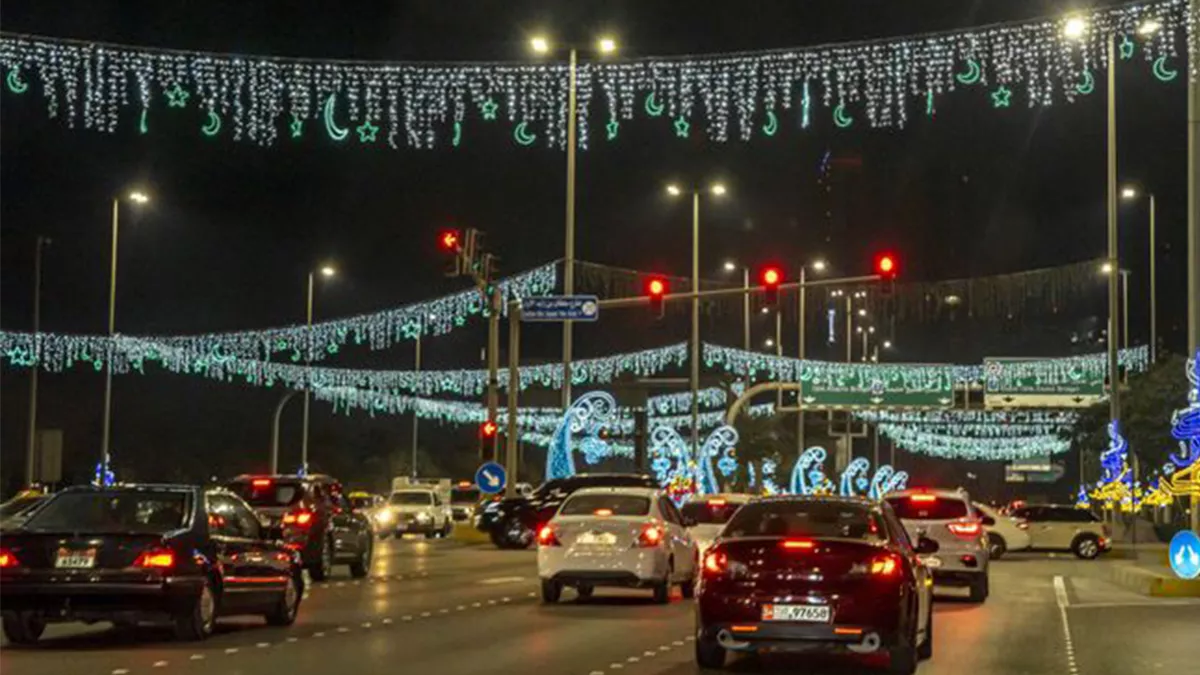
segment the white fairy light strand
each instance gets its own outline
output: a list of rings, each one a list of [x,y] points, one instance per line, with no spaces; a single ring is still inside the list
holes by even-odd
[[[879,432],[894,441],[897,446],[911,452],[925,454],[944,459],[955,459],[993,461],[1009,461],[1065,453],[1070,447],[1070,442],[1055,434],[1000,438],[986,438],[930,433],[910,426],[890,424],[879,424]]]
[[[120,124],[139,124],[143,133],[178,108],[197,108],[205,116],[204,134],[224,134],[263,146],[323,133],[336,142],[363,145],[387,142],[392,148],[458,147],[466,123],[478,128],[504,119],[518,144],[564,148],[569,73],[566,63],[439,63],[326,60],[155,49],[4,33],[0,38],[0,67],[7,72],[9,92],[24,94],[31,78],[40,82],[49,116],[60,118],[69,126],[113,133]],[[584,62],[577,70],[579,148],[588,148],[592,126],[603,128],[611,141],[622,123],[642,114],[669,122],[679,137],[704,121],[708,138],[720,142],[776,133],[778,115],[791,109],[803,90],[805,128],[810,115],[809,88],[842,129],[861,117],[872,127],[905,127],[914,105],[931,115],[938,96],[980,84],[1008,106],[1015,87],[1028,107],[1047,106],[1061,99],[1071,102],[1092,90],[1080,85],[1105,65],[1107,40],[1113,35],[1132,36],[1149,20],[1161,26],[1152,36],[1138,36],[1138,49],[1159,76],[1166,59],[1187,64],[1186,78],[1198,80],[1197,20],[1185,0],[1164,0],[1100,8],[1074,15],[1088,25],[1083,37],[1065,35],[1066,16],[939,33],[746,53]],[[1177,43],[1185,35],[1183,54]]]

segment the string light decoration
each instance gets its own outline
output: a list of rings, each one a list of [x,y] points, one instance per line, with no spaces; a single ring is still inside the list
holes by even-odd
[[[853,412],[856,418],[869,423],[888,423],[907,426],[935,434],[994,438],[1057,434],[1070,428],[1078,417],[1077,413],[1062,411],[937,410],[921,411],[898,411],[880,410]]]
[[[615,399],[609,393],[596,391],[584,394],[575,400],[562,416],[560,423],[553,436],[547,452],[545,476],[547,481],[576,475],[572,439],[577,433],[582,435],[579,444],[590,458],[601,458],[610,454],[606,443],[600,437],[617,410]]]
[[[827,455],[825,448],[815,446],[807,449],[799,456],[793,468],[790,483],[790,494],[831,494],[834,487],[832,483],[825,475],[823,468]]]
[[[1179,441],[1180,452],[1170,457],[1175,466],[1181,469],[1200,463],[1200,349],[1186,362],[1185,373],[1190,385],[1188,396],[1188,406],[1173,413],[1171,424],[1172,437]]]
[[[1066,18],[1041,19],[940,33],[750,53],[586,62],[577,66],[577,120],[579,148],[588,148],[592,115],[611,124],[636,117],[640,100],[647,120],[670,120],[675,134],[686,138],[691,127],[702,123],[710,140],[724,143],[733,135],[745,142],[802,96],[802,129],[810,126],[813,102],[825,107],[829,123],[845,128],[860,118],[873,127],[905,127],[911,105],[928,106],[929,97],[977,85],[990,91],[1005,91],[1030,108],[1075,100],[1082,74],[1105,64],[1108,37],[1121,35],[1121,59],[1133,56],[1132,36],[1143,23],[1154,20],[1161,28],[1137,44],[1156,74],[1174,72],[1166,62],[1183,63],[1178,39],[1186,34],[1184,53],[1190,51],[1188,78],[1197,79],[1196,18],[1187,11],[1187,0],[1161,0],[1095,9],[1081,16],[1088,28],[1082,36],[1065,35]],[[7,91],[24,96],[33,79],[41,88],[49,116],[73,127],[110,132],[174,92],[183,99],[181,113],[214,114],[227,121],[233,139],[268,146],[278,141],[282,127],[290,121],[293,139],[304,121],[322,118],[330,139],[342,143],[354,126],[363,145],[372,142],[377,127],[392,147],[434,148],[462,135],[462,124],[505,119],[514,127],[514,142],[564,148],[570,71],[565,63],[423,63],[300,59],[144,48],[4,33],[0,40],[0,65],[7,73]]]
[[[888,437],[899,447],[911,452],[925,454],[940,458],[988,461],[1010,461],[1065,453],[1069,448],[1069,442],[1054,434],[1048,435],[989,438],[933,433],[909,426],[885,423],[877,426],[879,433]]]

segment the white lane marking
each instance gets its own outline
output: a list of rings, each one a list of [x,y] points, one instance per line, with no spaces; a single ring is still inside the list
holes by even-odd
[[[475,602],[471,604],[473,608],[479,608],[481,607],[481,603],[479,602]]]
[[[604,671],[599,670],[595,670],[588,674],[591,675],[604,675]]]
[[[657,655],[657,652],[648,650],[643,653],[644,658],[645,657],[653,657]]]
[[[370,622],[364,622],[361,624],[361,628],[368,629],[372,627],[372,623]]]
[[[195,661],[202,660],[206,657],[202,654],[194,654],[190,655],[189,660]]]
[[[476,582],[481,585],[493,585],[513,583],[524,581],[525,578],[520,576],[511,576],[507,577],[497,577],[484,579]]]
[[[496,600],[492,599],[490,601],[489,599],[487,605],[493,605],[497,604]]]
[[[325,632],[317,632],[313,634],[314,639],[315,638],[322,638],[326,636]]]
[[[228,648],[224,650],[224,653],[229,654],[233,654],[238,652],[240,648],[233,647],[232,648]]]
[[[677,640],[672,642],[673,647],[674,646],[679,647],[683,646],[684,642],[679,640]]]
[[[619,663],[613,663],[611,664],[610,665],[610,669],[617,670],[617,669],[621,669],[624,667],[623,664]]]
[[[427,612],[422,612],[421,617],[429,617],[432,615],[431,612],[425,611]]]
[[[467,608],[463,605],[460,605],[456,607],[456,611],[463,611]]]
[[[345,582],[338,582],[334,585],[336,585],[336,587],[343,587],[346,585]]]
[[[286,638],[286,642],[293,643],[298,641],[298,637],[291,636]]]
[[[444,608],[439,610],[439,614],[448,614],[449,612],[449,610]]]
[[[129,669],[119,668],[111,671],[113,675],[126,675],[129,673]]]
[[[270,643],[264,642],[260,642],[256,643],[256,648],[266,648],[270,646]]]
[[[506,603],[511,602],[511,598],[509,597],[503,597],[501,600],[501,602]]]
[[[627,662],[632,663],[636,663],[640,661],[640,658],[636,656],[630,656],[632,657],[628,657]]]
[[[413,620],[413,616],[411,615],[406,615],[402,617],[403,622],[404,621],[409,621]]]
[[[687,636],[686,638],[685,636],[685,641],[692,642],[695,640],[694,636]]]
[[[393,623],[393,619],[389,618],[385,618],[381,620],[384,625],[389,625]]]
[[[169,665],[168,661],[164,661],[160,660],[160,661],[153,662],[152,667],[158,668],[165,667]]]
[[[1132,601],[1110,602],[1091,602],[1071,604],[1066,608],[1071,609],[1102,608],[1110,608],[1159,606],[1170,607],[1199,605],[1200,600],[1180,599],[1162,599],[1158,600]]]
[[[353,585],[357,586],[360,585],[361,582],[358,580],[357,580],[353,582]]]
[[[1062,623],[1068,666],[1068,670],[1071,675],[1078,675],[1078,670],[1069,623],[1067,609],[1070,605],[1063,576],[1056,575],[1053,580],[1055,596]]]
[[[349,628],[344,626],[340,626],[336,629],[338,633],[345,633],[349,632]]]

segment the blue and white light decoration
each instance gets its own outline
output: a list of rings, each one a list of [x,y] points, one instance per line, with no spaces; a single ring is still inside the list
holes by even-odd
[[[661,424],[651,430],[649,451],[652,469],[659,483],[669,490],[678,502],[686,501],[693,492],[697,494],[714,494],[720,492],[720,485],[712,462],[716,458],[716,467],[722,476],[729,477],[737,470],[737,461],[734,452],[738,439],[737,431],[731,426],[723,425],[712,431],[699,447],[699,457],[692,457],[691,446],[674,428]]]
[[[116,482],[115,473],[109,464],[106,456],[105,461],[99,462],[95,466],[92,484],[101,487],[112,487]]]
[[[827,494],[833,492],[833,483],[824,475],[823,464],[827,456],[826,450],[818,446],[808,448],[802,453],[795,463],[790,482],[790,494]]]
[[[713,469],[713,459],[718,457],[717,466],[723,476],[728,478],[737,469],[737,462],[734,452],[738,439],[738,433],[732,426],[722,425],[711,432],[700,448],[700,456],[697,461],[699,472],[697,483],[699,494],[716,494],[721,490]]]
[[[870,468],[870,461],[862,457],[853,459],[842,473],[839,480],[839,495],[844,496],[854,496],[868,490],[870,482],[868,475]]]
[[[776,481],[777,463],[771,459],[767,459],[762,462],[762,469],[761,492],[766,495],[774,495],[782,492]]]
[[[1187,468],[1200,461],[1200,349],[1188,360],[1185,372],[1191,385],[1188,395],[1188,406],[1175,411],[1172,417],[1172,437],[1179,441],[1179,454],[1170,456],[1171,462],[1179,469]]]
[[[882,465],[876,471],[870,483],[868,498],[875,500],[882,499],[885,495],[891,492],[905,489],[907,485],[908,475],[905,471],[896,471],[889,465]]]
[[[553,437],[547,453],[546,480],[570,477],[575,474],[575,465],[572,453],[572,437],[576,434],[583,434],[578,445],[589,462],[598,461],[609,452],[608,443],[599,436],[613,417],[617,406],[615,399],[608,393],[598,391],[587,393],[579,397],[564,414],[561,422]]]

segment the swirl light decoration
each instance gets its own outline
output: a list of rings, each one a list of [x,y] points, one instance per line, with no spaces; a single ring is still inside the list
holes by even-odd
[[[825,448],[815,446],[807,449],[800,455],[794,466],[790,483],[790,493],[795,494],[829,494],[833,492],[834,485],[824,474],[823,467],[827,454]]]
[[[1154,19],[1162,28],[1138,47],[1157,78],[1170,80],[1190,50],[1189,79],[1197,79],[1195,21],[1187,11],[1187,0],[1159,0],[1093,9],[1080,15],[1090,28],[1081,39],[1064,35],[1065,18],[1040,19],[933,34],[746,53],[584,62],[576,69],[578,147],[588,148],[594,123],[604,129],[599,135],[616,142],[619,128],[636,116],[682,138],[701,126],[713,142],[780,137],[778,118],[802,99],[801,129],[808,129],[819,104],[828,129],[846,130],[860,120],[872,127],[905,127],[912,108],[931,116],[935,99],[952,92],[989,99],[996,109],[1008,108],[1014,100],[1035,108],[1088,95],[1084,77],[1103,65],[1108,36],[1122,35],[1127,42],[1143,22]],[[108,132],[146,120],[146,112],[187,117],[199,128],[202,120],[222,119],[231,139],[265,146],[308,138],[314,126],[333,142],[368,147],[456,148],[466,138],[492,125],[520,146],[564,147],[570,71],[565,63],[441,63],[353,61],[154,49],[4,33],[0,43],[0,60],[11,96],[26,96],[30,87],[40,91],[49,115],[69,126]],[[1186,33],[1186,49],[1180,51],[1179,38]]]
[[[600,451],[595,445],[605,443],[598,436],[612,418],[617,407],[615,400],[611,395],[605,392],[589,392],[576,399],[564,414],[561,422],[553,437],[547,453],[545,477],[549,480],[569,477],[575,475],[575,465],[573,457],[572,438],[575,434],[583,434],[582,446],[591,446],[589,451],[593,457]]]
[[[723,476],[729,476],[736,470],[737,464],[734,452],[738,439],[738,433],[732,426],[722,425],[712,431],[701,446],[698,461],[698,470],[697,485],[699,494],[715,494],[720,492],[720,487],[713,469],[713,458],[719,458],[717,462]]]
[[[1181,469],[1200,463],[1200,349],[1194,356],[1186,362],[1185,374],[1190,384],[1188,395],[1188,406],[1175,412],[1172,417],[1172,435],[1179,443],[1179,453],[1170,457],[1175,466]]]
[[[690,443],[686,442],[675,429],[665,426],[660,426],[652,429],[650,433],[649,452],[651,464],[657,479],[676,503],[683,503],[699,490],[697,477],[698,465],[692,456]]]
[[[844,496],[854,496],[869,489],[870,481],[868,477],[870,469],[870,461],[862,457],[853,459],[842,473],[839,479],[839,495]]]

